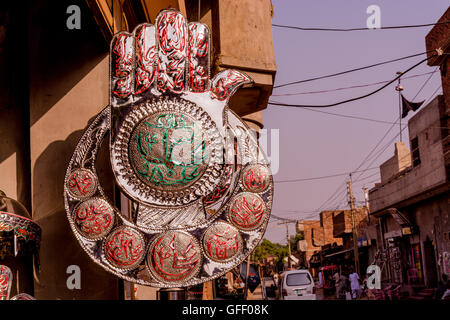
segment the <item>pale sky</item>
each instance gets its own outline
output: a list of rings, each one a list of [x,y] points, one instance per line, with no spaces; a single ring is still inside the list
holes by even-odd
[[[274,176],[275,181],[306,178],[338,174],[352,171],[358,166],[391,126],[387,124],[344,118],[297,108],[268,106],[263,115],[265,129],[279,129],[279,154],[280,169]],[[273,27],[273,37],[277,71],[275,85],[330,74],[426,51],[425,36],[432,27],[344,32],[304,31]],[[272,0],[274,7],[273,24],[307,27],[340,28],[365,28],[368,15],[366,11],[367,7],[374,4],[381,8],[381,27],[435,23],[448,8],[448,1],[442,0],[338,0],[303,1],[293,0]],[[334,178],[288,183],[275,183],[275,193],[272,213],[278,216],[294,219],[313,219],[319,215],[317,210],[348,177],[340,176]],[[427,56],[423,55],[401,61],[332,78],[294,85],[274,90],[273,95],[324,90],[390,80],[395,77],[397,71],[404,71]],[[317,110],[393,122],[398,118],[398,95],[393,84],[380,92],[365,99],[329,108]],[[291,96],[273,96],[270,100],[289,103],[314,105],[331,103],[359,96],[377,89],[380,85],[326,93]],[[354,183],[355,201],[363,201],[362,186],[372,188],[379,175],[379,169],[366,171],[360,178],[368,178]],[[412,100],[429,75],[402,80],[405,97]],[[286,243],[286,229],[271,218],[265,237],[272,241]],[[437,71],[414,101],[428,100],[440,85],[440,75]],[[323,209],[347,208],[346,188],[342,188],[335,200],[329,202]],[[393,142],[369,167],[378,166],[393,155]],[[429,67],[424,63],[405,76],[417,75],[434,71],[436,67]],[[399,131],[396,125],[375,151],[382,150]],[[403,119],[404,126],[414,113],[410,112],[407,118]],[[408,132],[403,131],[403,141],[407,142]],[[361,168],[365,168],[371,163],[372,157]],[[294,234],[294,224],[288,229]]]

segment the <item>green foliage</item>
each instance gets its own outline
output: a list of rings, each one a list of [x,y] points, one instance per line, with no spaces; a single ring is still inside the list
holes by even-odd
[[[301,240],[304,240],[304,236],[303,233],[301,233],[294,235],[290,236],[291,253],[292,252],[297,251],[297,242]]]
[[[287,245],[283,245],[278,243],[274,243],[267,239],[263,239],[261,243],[256,247],[253,253],[253,260],[262,262],[264,258],[270,255],[274,255],[278,258],[275,259],[275,264],[278,270],[283,270],[284,258],[288,257],[289,250]],[[295,252],[297,248],[297,243],[299,240],[303,240],[303,234],[297,234],[290,237],[291,253]]]
[[[261,261],[269,255],[278,255],[277,253],[281,246],[282,248],[283,246],[277,243],[273,243],[267,239],[263,239],[261,243],[256,247],[253,253],[253,257],[255,261]]]

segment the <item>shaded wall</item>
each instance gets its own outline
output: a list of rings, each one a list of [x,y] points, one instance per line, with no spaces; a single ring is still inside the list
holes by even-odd
[[[30,148],[31,170],[32,210],[33,218],[42,226],[41,261],[40,283],[35,283],[35,294],[37,299],[118,299],[118,279],[95,264],[82,249],[69,227],[63,201],[63,180],[68,163],[83,130],[91,119],[108,104],[108,47],[84,1],[47,1],[32,2],[30,6],[29,28],[30,100]],[[81,8],[81,30],[69,30],[66,26],[67,17],[66,8],[75,3]],[[71,265],[78,265],[81,270],[81,290],[69,290],[66,285],[67,269]],[[107,168],[108,158],[104,149],[99,161],[103,162],[102,168]],[[108,184],[102,185],[113,198],[112,179],[108,179]],[[108,177],[107,169],[98,174]]]
[[[0,188],[10,197],[19,201],[29,210],[31,209],[30,183],[29,148],[28,105],[28,92],[27,25],[22,23],[23,17],[22,4],[14,1],[1,1],[0,6]]]

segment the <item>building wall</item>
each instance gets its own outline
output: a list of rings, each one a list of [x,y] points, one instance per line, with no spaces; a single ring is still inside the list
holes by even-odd
[[[344,210],[336,213],[333,220],[334,236],[336,238],[344,236],[346,234],[351,234],[353,229],[352,214],[351,210]],[[365,207],[355,208],[355,225],[358,226],[363,220],[367,219],[367,212]]]
[[[266,108],[269,97],[272,91],[276,69],[275,58],[272,37],[272,20],[273,8],[270,0],[218,0],[212,2],[212,27],[215,59],[213,68],[214,72],[229,68],[236,68],[248,74],[254,81],[254,85],[239,90],[230,100],[230,107],[240,115],[246,115]]]
[[[29,128],[28,124],[29,120],[28,109],[29,98],[28,91],[28,70],[29,66],[27,54],[28,50],[27,35],[27,25],[23,23],[23,12],[21,3],[12,1],[1,1],[0,6],[0,123],[0,135],[1,139],[0,156],[0,188],[10,197],[19,201],[30,211],[31,207],[29,183],[30,168],[29,161]]]
[[[429,57],[436,53],[435,49],[439,49],[445,54],[428,60],[427,64],[431,66],[439,66],[440,70],[443,94],[444,95],[445,113],[446,117],[441,120],[441,127],[446,128],[442,130],[442,135],[447,179],[450,179],[450,130],[448,129],[450,126],[450,65],[449,61],[450,47],[450,43],[448,39],[450,38],[450,25],[447,23],[442,23],[434,26],[427,35],[425,39],[426,47]],[[442,22],[450,20],[450,7],[441,17],[438,22]]]
[[[320,213],[321,223],[321,227],[323,230],[321,239],[323,244],[324,245],[336,243],[338,246],[342,245],[342,238],[334,237],[334,218],[337,213],[336,211],[324,211]]]
[[[445,23],[441,23],[434,26],[427,35],[425,39],[426,48],[429,52],[427,57],[431,57],[431,55],[436,54],[436,49],[441,48],[444,53],[449,53],[450,49],[450,43],[448,40],[450,37],[450,25]],[[448,61],[448,56],[444,55],[427,61],[428,65],[432,66],[436,66],[440,65],[443,93],[445,97],[446,113],[449,114],[450,112],[450,73],[447,71],[450,71],[450,63],[443,63],[444,59]],[[450,21],[450,7],[441,17],[438,22]]]
[[[308,221],[303,221],[304,225],[304,239],[306,242],[306,260],[309,261],[315,251],[320,251],[321,247],[317,245],[317,241],[314,240],[314,236],[315,232],[317,234],[318,230],[320,230],[320,221],[316,220],[312,220]]]
[[[82,249],[69,227],[63,201],[63,184],[66,168],[77,142],[88,122],[108,104],[108,79],[109,75],[108,56],[109,47],[99,31],[84,1],[35,1],[30,9],[29,41],[30,79],[30,147],[32,210],[33,219],[42,226],[41,261],[40,282],[35,284],[35,295],[37,299],[118,299],[118,279],[93,262]],[[66,8],[73,3],[81,7],[81,30],[70,30],[66,28]],[[67,268],[71,265],[78,265],[81,271],[81,290],[70,290],[65,283],[68,277]],[[104,184],[110,198],[114,199],[112,185],[111,182]],[[110,163],[104,150],[99,160],[105,164]],[[100,174],[105,178],[105,174],[101,169]]]
[[[447,180],[444,160],[440,126],[443,108],[443,100],[442,96],[438,96],[409,120],[409,125],[410,138],[418,137],[418,142],[421,162],[418,166],[405,170],[402,175],[398,175],[397,177],[379,185],[369,191],[369,199],[371,212],[376,212],[389,207],[399,202],[424,192],[435,187],[445,184]]]
[[[442,196],[438,204],[435,208],[435,210],[439,211],[439,216],[435,216],[434,221],[434,232],[436,252],[436,256],[438,268],[438,275],[445,273],[450,277],[450,194],[447,193]]]
[[[419,238],[422,256],[422,261],[424,277],[426,285],[436,285],[437,281],[437,276],[443,273],[443,268],[439,268],[440,262],[439,257],[445,249],[446,242],[443,238],[442,231],[450,231],[448,224],[444,224],[439,227],[437,226],[436,222],[448,221],[449,213],[449,200],[448,194],[421,204],[414,209],[415,213],[415,219],[417,224],[420,228],[419,233]],[[426,250],[426,245],[427,241],[432,243],[427,244],[432,246],[433,250],[434,251]],[[441,232],[437,232],[439,228]]]
[[[394,156],[386,161],[380,165],[380,169],[381,183],[387,183],[391,178],[395,177],[398,173],[411,166],[411,158],[409,149],[406,146],[404,142],[395,143],[395,151]]]

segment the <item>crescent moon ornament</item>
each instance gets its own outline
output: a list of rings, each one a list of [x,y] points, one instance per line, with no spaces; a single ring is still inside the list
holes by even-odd
[[[84,251],[99,265],[122,279],[143,285],[165,288],[190,286],[217,278],[241,263],[254,249],[263,237],[269,219],[273,196],[273,182],[267,158],[259,147],[255,136],[247,126],[228,106],[229,99],[241,85],[253,83],[248,76],[236,70],[224,70],[212,78],[210,74],[211,33],[207,26],[199,22],[188,23],[180,11],[164,10],[157,17],[155,25],[141,23],[132,33],[120,32],[115,35],[110,45],[110,104],[100,112],[85,130],[74,151],[66,172],[64,187],[65,208],[70,226]],[[110,159],[116,182],[123,194],[136,204],[137,212],[132,219],[121,213],[107,197],[98,179],[95,162],[100,147],[104,139],[109,140]]]

